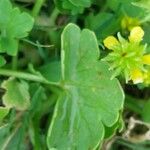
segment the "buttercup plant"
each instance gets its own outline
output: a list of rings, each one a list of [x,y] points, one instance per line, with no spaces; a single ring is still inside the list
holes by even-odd
[[[150,47],[146,45],[150,43],[150,14],[147,9],[143,9],[133,5],[134,0],[0,0],[0,150],[106,150],[118,150],[122,149],[141,150],[150,150],[149,134],[150,130],[150,92],[148,86],[150,86]],[[118,31],[122,31],[116,37],[108,35],[115,35]],[[106,47],[106,50],[99,49],[99,46]],[[104,46],[100,42],[104,40]],[[125,77],[126,83],[122,81]],[[133,84],[141,83],[138,86]],[[120,74],[121,78],[117,78]],[[136,116],[136,120],[132,117]],[[138,131],[138,135],[134,132]]]
[[[110,62],[110,69],[115,71],[112,77],[113,78],[118,75],[123,73],[127,82],[130,80],[132,80],[134,84],[140,83],[144,82],[144,73],[146,73],[147,72],[146,67],[146,65],[150,65],[150,54],[146,54],[146,44],[142,44],[141,42],[143,38],[144,34],[144,33],[143,29],[139,26],[135,26],[137,27],[133,27],[128,38],[128,40],[122,37],[120,33],[118,33],[118,40],[113,36],[108,36],[105,40],[104,38],[104,43],[105,47],[111,50],[112,50],[103,60]]]

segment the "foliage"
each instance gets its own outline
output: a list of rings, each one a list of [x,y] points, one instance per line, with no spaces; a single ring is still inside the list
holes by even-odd
[[[63,11],[67,11],[72,13],[73,15],[79,13],[83,13],[84,9],[84,8],[89,7],[90,7],[90,4],[91,6],[93,0],[55,0],[55,3],[58,8]]]
[[[149,115],[150,97],[149,91],[150,79],[150,48],[149,31],[150,14],[148,6],[150,1],[146,0],[128,0],[124,1],[120,0],[56,0],[52,1],[44,0],[0,0],[0,98],[0,149],[5,150],[22,150],[26,149],[45,150],[96,150],[100,149],[119,150],[120,146],[123,149],[133,149],[145,150],[149,149],[149,145],[150,119]]]
[[[59,100],[55,107],[54,116],[52,120],[52,124],[50,127],[48,135],[48,143],[49,149],[53,148],[60,149],[93,149],[98,146],[101,142],[105,135],[105,126],[110,128],[118,121],[119,117],[119,110],[121,110],[123,105],[123,95],[119,85],[116,80],[110,80],[110,73],[107,64],[97,61],[99,54],[98,45],[94,33],[86,29],[81,31],[78,27],[70,23],[64,30],[62,34],[62,54],[61,60],[63,85],[64,89],[60,94],[61,95]],[[111,95],[106,95],[108,91]],[[115,99],[115,103],[111,101]],[[86,40],[90,41],[87,44]],[[112,111],[109,111],[110,107]],[[114,92],[112,91],[117,90]],[[76,43],[73,42],[76,41]]]
[[[10,108],[14,107],[19,110],[24,110],[28,108],[30,104],[30,97],[28,89],[29,88],[27,83],[25,81],[21,81],[21,82],[16,81],[16,79],[11,78],[7,80],[2,83],[1,87],[6,90],[6,91],[2,98],[3,99],[3,103],[6,107]]]

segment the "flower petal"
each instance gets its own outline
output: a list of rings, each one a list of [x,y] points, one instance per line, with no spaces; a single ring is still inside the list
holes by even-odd
[[[104,42],[103,40],[105,47],[107,47],[109,49],[113,50],[114,46],[118,45],[119,43],[117,39],[113,36],[108,36],[105,40],[104,38]]]
[[[139,42],[143,39],[144,33],[143,29],[139,26],[137,26],[133,28],[130,33],[129,40],[131,42]]]
[[[131,73],[130,77],[134,84],[141,83],[142,83],[144,79],[143,74],[141,71],[142,70],[137,69],[133,69],[135,70],[131,71]]]
[[[143,58],[143,63],[149,65],[150,65],[150,54],[146,55],[144,55]]]

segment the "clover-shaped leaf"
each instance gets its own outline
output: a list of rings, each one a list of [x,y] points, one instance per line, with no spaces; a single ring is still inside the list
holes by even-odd
[[[124,96],[121,88],[116,78],[110,81],[111,73],[108,69],[109,68],[107,64],[98,60],[99,56],[99,50],[96,38],[93,32],[87,29],[81,31],[77,26],[73,24],[69,24],[64,30],[62,34],[62,48],[61,57],[62,83],[63,89],[60,93],[60,97],[56,105],[51,125],[50,126],[47,141],[49,149],[54,148],[58,150],[64,150],[68,149],[75,150],[83,150],[94,149],[101,143],[104,138],[108,136],[108,132],[105,136],[105,128],[110,128],[112,134],[113,133],[112,129],[116,130],[116,124],[119,119],[119,111],[123,108],[123,104]]]
[[[17,8],[13,8],[9,0],[1,0],[0,3],[0,40],[0,52],[5,52],[9,55],[14,56],[17,54],[18,44],[18,40],[27,36],[29,31],[31,30],[33,26],[34,20],[28,13],[22,12]]]
[[[19,9],[18,8],[14,8],[11,13],[10,19],[11,18],[7,29],[8,35],[9,35],[16,38],[22,38],[27,36],[29,31],[32,29],[33,25],[33,18],[28,14],[24,12],[21,13]]]
[[[62,11],[68,11],[72,13],[72,14],[76,14],[81,13],[83,12],[84,8],[90,7],[92,3],[93,0],[62,0],[64,1],[60,0],[55,0],[55,3],[58,8]]]

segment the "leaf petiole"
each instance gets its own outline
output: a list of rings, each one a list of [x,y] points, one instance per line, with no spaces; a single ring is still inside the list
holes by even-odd
[[[47,80],[42,76],[29,73],[18,71],[9,70],[5,69],[0,69],[0,75],[5,76],[12,76],[17,78],[21,78],[26,80],[33,81],[45,84],[50,84],[51,85],[60,87],[60,83],[58,82],[52,82]]]
[[[45,1],[46,0],[37,0],[35,3],[35,4],[32,11],[32,15],[35,17],[37,17],[43,4]]]

